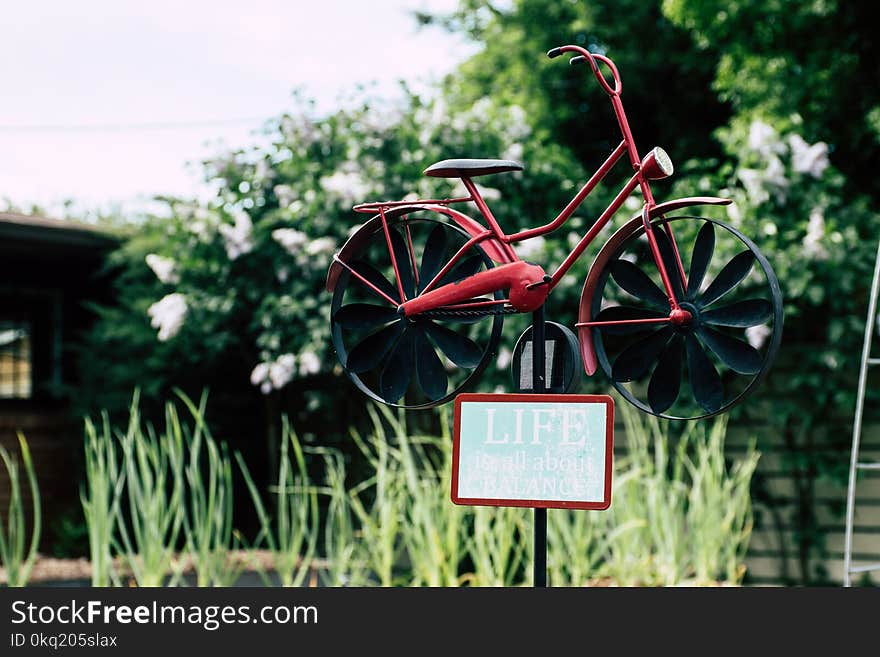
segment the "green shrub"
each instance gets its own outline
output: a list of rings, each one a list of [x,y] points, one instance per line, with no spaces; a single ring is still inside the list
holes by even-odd
[[[7,585],[11,587],[22,587],[27,583],[36,558],[41,531],[41,498],[32,458],[27,442],[23,434],[17,433],[21,454],[21,462],[4,447],[0,444],[0,459],[5,467],[10,485],[10,494],[5,521],[0,523],[0,562],[6,573]],[[29,543],[27,539],[27,524],[21,479],[22,467],[27,478],[32,502],[32,524]]]

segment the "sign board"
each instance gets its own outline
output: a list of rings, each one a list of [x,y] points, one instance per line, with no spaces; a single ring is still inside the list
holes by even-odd
[[[460,394],[455,401],[451,499],[457,505],[515,506],[543,508],[604,509],[610,507],[613,439],[613,399],[605,395],[500,394]]]

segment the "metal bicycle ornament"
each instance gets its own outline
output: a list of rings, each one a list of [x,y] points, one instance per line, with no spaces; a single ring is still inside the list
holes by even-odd
[[[783,303],[777,279],[770,264],[750,239],[723,222],[696,216],[669,216],[673,212],[697,206],[730,204],[729,198],[689,197],[656,203],[649,182],[671,176],[674,165],[664,150],[656,146],[643,157],[639,156],[621,101],[622,82],[611,59],[571,44],[549,50],[550,58],[573,52],[571,64],[586,64],[610,99],[623,139],[554,220],[545,225],[505,234],[472,180],[479,176],[522,170],[522,165],[509,160],[457,159],[440,161],[424,170],[427,176],[459,178],[470,195],[458,198],[371,202],[355,206],[353,210],[374,215],[346,241],[329,268],[326,287],[333,294],[330,318],[333,343],[339,359],[354,384],[370,398],[395,407],[426,408],[448,402],[477,378],[497,351],[504,315],[536,311],[637,187],[645,200],[641,211],[612,235],[598,253],[584,283],[576,326],[581,360],[588,376],[601,369],[624,398],[645,412],[671,419],[695,419],[724,413],[756,388],[774,361],[782,337]],[[593,189],[625,155],[635,172],[558,267],[549,274],[541,266],[520,259],[512,245],[550,233],[561,227]],[[485,223],[480,223],[452,206],[473,202]]]

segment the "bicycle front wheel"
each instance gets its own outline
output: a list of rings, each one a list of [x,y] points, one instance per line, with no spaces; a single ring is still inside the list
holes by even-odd
[[[774,270],[754,243],[733,227],[712,219],[684,216],[658,219],[652,222],[663,262],[680,305],[692,318],[683,324],[659,321],[669,316],[670,308],[643,226],[639,224],[602,265],[590,310],[592,321],[646,320],[642,323],[592,326],[593,340],[599,365],[617,391],[628,401],[647,413],[670,419],[695,419],[709,417],[728,411],[754,391],[770,369],[780,345],[783,325],[783,300]]]

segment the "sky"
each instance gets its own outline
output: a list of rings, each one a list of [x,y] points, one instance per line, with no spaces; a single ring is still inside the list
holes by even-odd
[[[0,210],[9,204],[26,209],[37,203],[50,217],[115,209],[127,214],[149,209],[149,199],[156,194],[202,197],[208,192],[202,182],[198,161],[225,150],[257,143],[263,122],[294,108],[292,93],[297,88],[316,101],[319,112],[332,112],[357,85],[369,85],[378,96],[394,96],[399,79],[427,87],[474,51],[474,46],[437,28],[417,29],[412,10],[451,11],[457,0],[149,0],[32,0],[28,2],[0,0],[4,24],[0,57]]]

